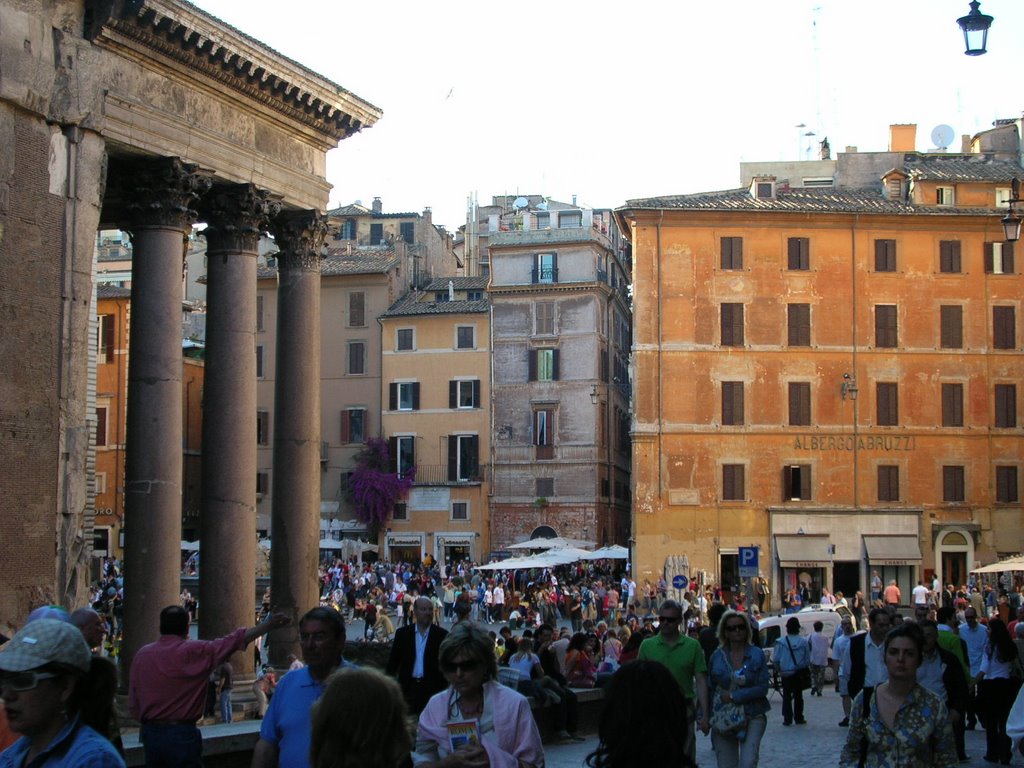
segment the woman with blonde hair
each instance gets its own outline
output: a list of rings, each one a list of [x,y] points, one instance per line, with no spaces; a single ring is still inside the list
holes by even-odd
[[[311,768],[397,768],[408,756],[413,743],[407,722],[407,708],[399,686],[394,680],[371,668],[341,668],[328,678],[325,691],[312,709]]]

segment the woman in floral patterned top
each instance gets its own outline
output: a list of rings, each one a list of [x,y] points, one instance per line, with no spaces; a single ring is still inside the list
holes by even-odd
[[[854,768],[859,765],[869,768],[952,768],[957,762],[952,730],[946,707],[938,697],[916,683],[916,672],[922,658],[923,635],[919,626],[908,622],[892,630],[885,639],[884,650],[889,679],[876,687],[870,701],[865,705],[862,691],[853,701],[848,737],[840,758],[840,768]]]

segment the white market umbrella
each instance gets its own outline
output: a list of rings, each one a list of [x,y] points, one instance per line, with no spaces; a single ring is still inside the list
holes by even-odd
[[[629,559],[629,553],[628,549],[619,545],[613,545],[600,548],[588,553],[584,559],[590,560],[607,559]]]
[[[200,542],[196,541],[190,542],[182,540],[181,543],[181,550],[184,551],[195,552],[199,550],[200,546]]]
[[[556,537],[552,538],[537,538],[511,545],[506,548],[515,550],[520,549],[547,549],[573,547],[587,547],[594,546],[597,542],[575,539],[569,539],[561,537]]]
[[[477,566],[479,570],[511,570],[524,568],[539,567],[532,562],[535,558],[523,556],[525,557],[515,557],[496,562],[483,565]]]
[[[1018,555],[993,564],[977,568],[971,571],[973,573],[1000,573],[1006,571],[1024,571],[1024,555]]]
[[[590,553],[589,551],[573,547],[558,548],[550,549],[543,553],[536,555],[533,559],[541,563],[541,567],[570,564],[589,559]]]
[[[320,539],[319,544],[319,549],[324,550],[338,550],[342,549],[342,542],[338,540],[328,539]]]

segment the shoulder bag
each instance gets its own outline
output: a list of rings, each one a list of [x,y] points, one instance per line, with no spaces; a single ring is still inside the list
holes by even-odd
[[[797,667],[792,677],[796,685],[798,690],[802,691],[811,688],[811,678],[809,666]],[[789,638],[787,636],[786,643],[795,667],[797,663]]]

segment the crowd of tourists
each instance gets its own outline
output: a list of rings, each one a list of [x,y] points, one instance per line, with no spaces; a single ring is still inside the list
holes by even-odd
[[[255,649],[257,716],[262,718],[252,764],[257,768],[276,766],[542,766],[542,729],[563,743],[577,742],[582,691],[604,689],[597,744],[587,763],[595,768],[656,764],[696,765],[696,731],[710,736],[718,766],[755,766],[771,716],[770,690],[780,690],[782,727],[804,726],[804,696],[821,696],[831,667],[841,699],[847,737],[839,761],[841,766],[951,766],[966,759],[963,732],[980,727],[986,731],[986,761],[1007,764],[1024,737],[1024,665],[1024,608],[1017,585],[918,585],[911,591],[909,611],[888,603],[884,587],[861,607],[848,601],[836,634],[828,636],[819,620],[809,630],[795,613],[771,648],[761,648],[757,607],[712,586],[690,584],[671,600],[665,581],[636,581],[613,560],[528,572],[481,571],[469,564],[329,562],[321,566],[322,599],[297,622],[300,656],[276,672],[262,663],[261,640],[292,621],[275,611],[267,589],[256,624],[212,641],[189,638],[197,607],[189,593],[160,614],[159,640],[137,651],[129,676],[128,711],[138,723],[147,765],[201,766],[203,738],[195,724],[212,711],[231,721],[232,654],[251,646]],[[0,720],[0,767],[27,765],[123,765],[124,753],[112,707],[116,665],[104,655],[104,636],[118,633],[123,587],[119,565],[111,560],[90,596],[93,605],[70,613],[52,606],[36,610],[0,652],[0,686],[6,718]],[[391,642],[384,671],[356,667],[342,657],[347,641]],[[834,608],[846,599],[836,592]]]

